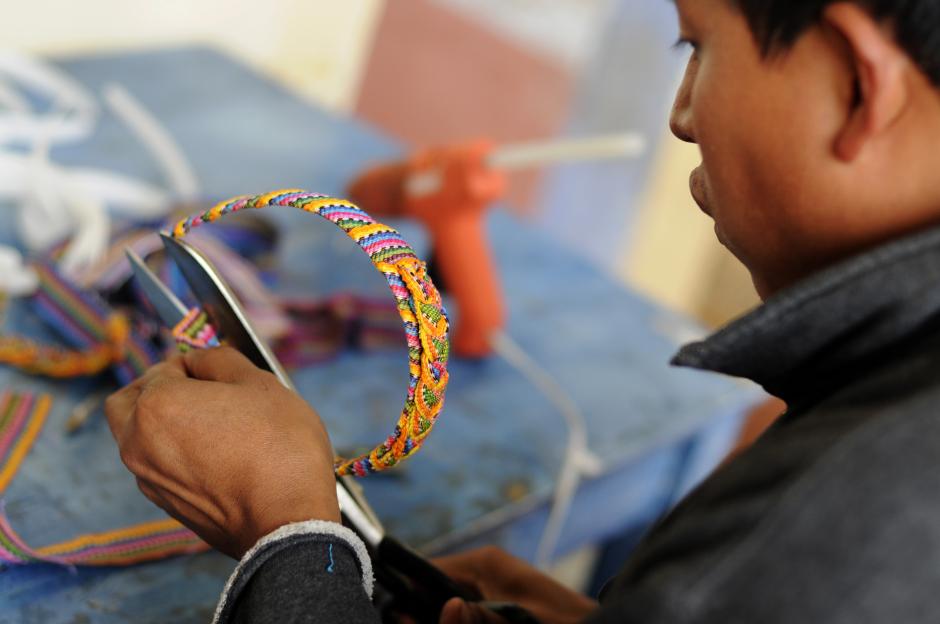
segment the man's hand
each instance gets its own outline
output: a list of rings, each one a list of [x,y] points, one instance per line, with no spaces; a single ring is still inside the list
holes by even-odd
[[[477,593],[486,601],[514,603],[524,608],[543,624],[574,624],[583,620],[599,606],[596,602],[563,586],[524,562],[495,547],[488,547],[456,555],[436,559],[434,563],[458,583]],[[482,606],[454,599],[446,604],[440,619],[441,624],[500,624],[506,621]]]
[[[246,357],[227,347],[174,356],[110,397],[104,407],[111,430],[120,448],[121,459],[136,478],[142,493],[217,549],[239,559],[260,537],[287,523],[312,519],[340,521],[335,489],[332,448],[327,433],[315,412],[295,393],[283,387],[274,375],[256,368]]]

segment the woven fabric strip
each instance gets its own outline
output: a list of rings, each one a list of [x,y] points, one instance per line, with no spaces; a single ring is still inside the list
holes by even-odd
[[[201,349],[219,346],[214,327],[208,321],[208,315],[197,307],[190,310],[187,314],[172,330],[172,334],[180,351],[184,353],[193,349]]]
[[[287,300],[281,302],[291,321],[290,331],[273,345],[276,356],[287,368],[298,368],[322,363],[339,355],[344,349],[349,348],[362,352],[386,350],[400,348],[402,341],[401,322],[395,300],[362,296],[349,292],[341,292],[325,299],[309,300]]]
[[[0,564],[19,565],[42,562],[66,565],[99,566],[128,565],[179,554],[205,551],[209,547],[190,531],[170,518],[106,532],[82,535],[64,542],[39,548],[31,548],[19,536],[4,513],[0,513]],[[33,394],[6,392],[0,398],[0,496],[5,491],[42,429],[52,403],[51,397],[44,395],[37,398]]]
[[[136,335],[126,317],[111,310],[95,293],[79,289],[63,277],[50,264],[38,263],[33,267],[39,278],[39,287],[32,299],[33,309],[73,350],[37,344],[33,341],[19,336],[0,336],[0,363],[16,366],[29,373],[58,378],[66,378],[95,375],[110,367],[120,383],[125,384],[137,377],[158,360],[157,353],[149,343]]]
[[[244,209],[277,206],[292,207],[321,216],[340,228],[367,253],[375,266],[384,276],[396,300],[399,315],[404,324],[409,357],[409,383],[405,403],[393,433],[370,452],[351,459],[337,458],[334,468],[337,475],[352,474],[362,476],[390,468],[419,449],[439,416],[448,379],[447,362],[449,351],[447,315],[439,294],[428,276],[426,267],[396,230],[375,220],[355,205],[347,201],[294,189],[277,191],[263,195],[238,197],[218,204],[205,212],[180,221],[172,230],[173,237],[182,238],[192,229]]]
[[[36,313],[53,327],[70,346],[79,349],[88,349],[100,345],[110,345],[113,350],[112,370],[119,382],[125,384],[138,377],[159,359],[157,352],[148,342],[137,337],[126,319],[112,311],[95,293],[78,289],[48,264],[36,264],[36,270],[39,277],[39,288],[34,299]],[[114,327],[117,322],[123,326],[116,334]]]

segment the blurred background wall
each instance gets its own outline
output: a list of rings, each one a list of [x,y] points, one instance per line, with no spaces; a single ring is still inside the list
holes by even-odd
[[[5,46],[42,54],[69,55],[177,45],[202,44],[215,46],[287,83],[331,109],[344,110],[350,109],[384,4],[381,0],[161,0],[37,0],[30,2],[7,3],[0,31]]]
[[[698,150],[669,137],[665,123],[684,59],[669,47],[676,35],[671,3],[640,0],[164,0],[157,2],[138,0],[37,0],[6,5],[0,31],[5,46],[42,55],[62,56],[181,45],[208,45],[224,50],[322,106],[366,119],[408,144],[423,145],[483,135],[506,141],[637,129],[649,139],[649,154],[634,162],[572,167],[515,177],[509,202],[515,211],[553,233],[558,241],[660,302],[715,326],[755,303],[747,275],[714,240],[710,221],[699,212],[688,196],[688,172],[698,161]]]

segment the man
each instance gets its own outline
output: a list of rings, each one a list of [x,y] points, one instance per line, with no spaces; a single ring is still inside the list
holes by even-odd
[[[441,566],[491,599],[519,602],[544,622],[933,622],[940,611],[940,374],[940,213],[940,4],[933,0],[677,0],[682,40],[693,49],[671,120],[677,137],[700,144],[703,163],[691,177],[692,195],[715,222],[716,235],[748,268],[765,305],[706,340],[682,349],[674,363],[753,379],[788,403],[788,413],[752,447],[714,474],[653,529],[596,603],[560,588],[529,566],[493,549],[444,559]],[[238,558],[271,531],[242,561],[220,605],[219,620],[229,622],[266,621],[374,622],[368,599],[369,564],[355,538],[342,533],[332,486],[328,437],[308,406],[235,353],[218,350],[170,360],[110,399],[106,410],[123,458],[147,496],[224,552]],[[499,618],[472,604],[451,601],[442,616],[444,622],[499,622]]]

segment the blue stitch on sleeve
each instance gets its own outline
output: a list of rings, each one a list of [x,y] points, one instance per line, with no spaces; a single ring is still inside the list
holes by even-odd
[[[329,554],[330,562],[326,569],[331,575],[334,571],[333,547],[332,542],[329,545]]]

